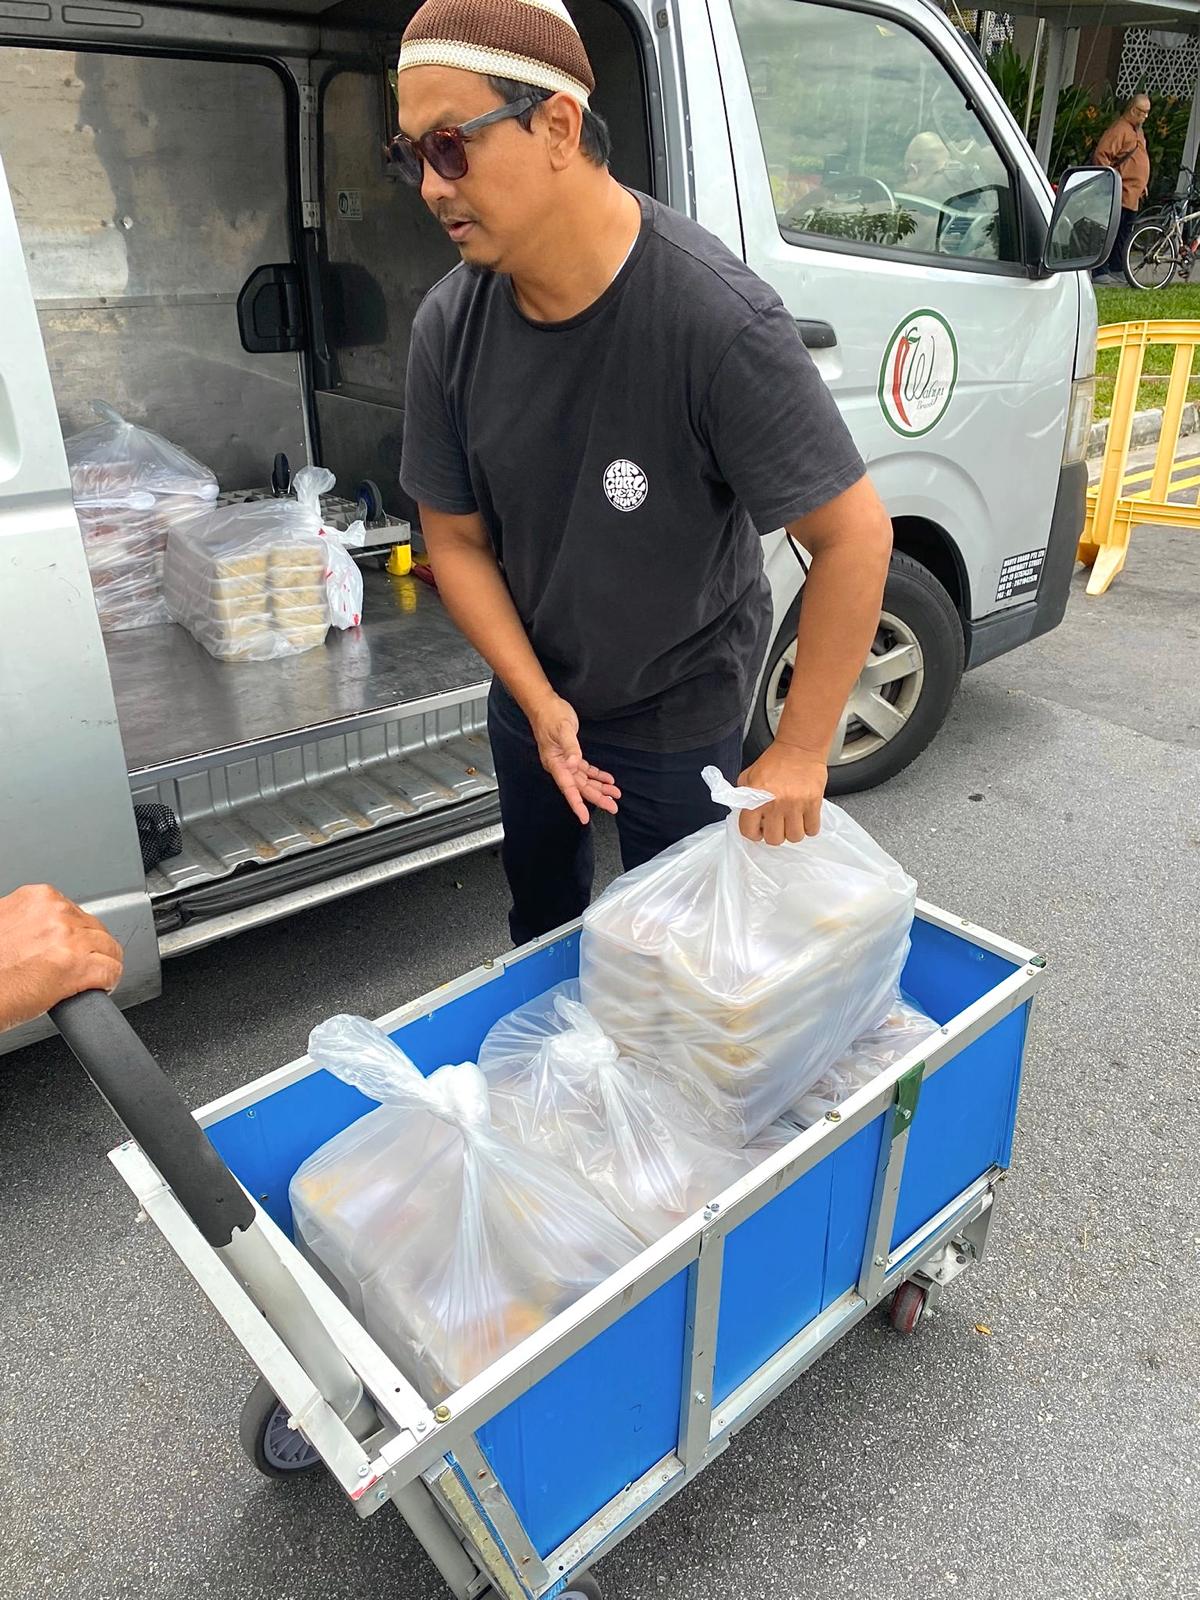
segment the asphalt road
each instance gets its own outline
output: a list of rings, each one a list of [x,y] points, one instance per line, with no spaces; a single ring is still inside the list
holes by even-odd
[[[1065,625],[1054,635],[968,677],[940,740],[907,774],[848,806],[919,879],[924,897],[1050,954],[1050,979],[1035,1007],[1012,1179],[1001,1195],[988,1260],[949,1290],[941,1313],[906,1342],[873,1317],[799,1380],[693,1485],[621,1546],[598,1570],[613,1600],[843,1600],[857,1596],[1078,1600],[1200,1595],[1200,1402],[1198,1396],[1200,1221],[1200,537],[1149,531],[1137,535],[1127,571],[1105,599],[1086,601],[1079,576]],[[56,1042],[0,1063],[0,1596],[175,1600],[431,1600],[445,1592],[398,1518],[387,1512],[361,1524],[326,1480],[277,1487],[258,1479],[238,1450],[235,1417],[252,1375],[233,1343],[103,1159],[118,1129]],[[194,955],[168,969],[166,995],[134,1014],[138,1026],[190,1103],[199,1103],[295,1056],[314,1022],[339,1009],[378,1014],[503,948],[505,900],[498,860],[484,855]],[[588,1440],[564,1441],[564,1472]]]

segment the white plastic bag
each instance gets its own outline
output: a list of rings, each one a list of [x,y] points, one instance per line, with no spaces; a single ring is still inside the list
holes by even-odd
[[[487,1077],[493,1121],[524,1144],[545,1151],[580,1174],[618,1217],[648,1243],[660,1238],[752,1167],[757,1156],[719,1144],[702,1126],[671,1084],[645,1064],[625,1058],[579,1000],[579,983],[568,982],[551,990],[498,1021],[480,1046],[479,1065]]]
[[[938,1031],[938,1024],[916,1005],[901,994],[897,994],[887,1015],[853,1042],[852,1046],[814,1083],[800,1100],[786,1111],[775,1126],[797,1132],[805,1130]]]
[[[366,539],[366,524],[358,519],[342,530],[331,527],[322,520],[321,497],[331,492],[336,481],[329,469],[306,467],[297,471],[293,480],[293,494],[311,515],[326,546],[325,592],[331,625],[341,631],[361,623],[364,585],[361,571],[348,550],[364,546]]]
[[[129,423],[103,401],[92,402],[102,421],[65,441],[75,503],[102,628],[110,632],[170,621],[162,595],[163,556],[171,529],[217,499],[217,478],[186,452],[150,430]]]
[[[361,621],[363,578],[347,548],[365,542],[365,524],[356,521],[343,533],[322,523],[320,497],[334,486],[334,475],[324,468],[304,467],[294,475],[293,498],[263,499],[224,506],[173,529],[167,552],[163,583],[168,611],[213,655],[224,660],[269,660],[306,651],[323,643],[331,621],[341,629]]]
[[[317,1027],[309,1038],[312,1060],[382,1103],[308,1157],[292,1178],[290,1196],[298,1237],[331,1275],[373,1335],[430,1402],[452,1392],[630,1259],[641,1244],[575,1176],[543,1154],[529,1150],[490,1125],[486,1079],[476,1064],[446,1065],[425,1078],[385,1033],[360,1017],[337,1016]]]
[[[581,1000],[624,1053],[656,1061],[702,1103],[715,1131],[744,1145],[802,1096],[854,1039],[887,1011],[907,955],[916,884],[847,814],[826,801],[819,835],[796,844],[773,846],[741,837],[737,813],[768,803],[770,794],[729,785],[714,767],[703,775],[716,802],[730,807],[730,817],[691,836],[612,884],[585,914],[580,956]]]

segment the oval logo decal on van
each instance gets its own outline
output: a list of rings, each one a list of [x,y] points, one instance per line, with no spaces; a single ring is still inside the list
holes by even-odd
[[[896,432],[912,438],[927,433],[940,421],[949,404],[957,380],[958,360],[956,341],[949,325],[939,313],[925,308],[909,315],[896,329],[888,343],[881,365],[878,392],[885,419]]]

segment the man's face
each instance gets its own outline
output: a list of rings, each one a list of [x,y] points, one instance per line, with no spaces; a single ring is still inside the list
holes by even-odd
[[[514,117],[486,127],[466,139],[467,173],[459,180],[444,179],[426,161],[420,191],[424,203],[443,226],[467,264],[493,271],[508,271],[514,250],[527,242],[550,203],[550,166],[536,120],[530,133]],[[400,131],[415,139],[433,130],[457,127],[500,107],[503,103],[481,75],[458,69],[424,65],[398,74],[397,89]]]
[[[1151,107],[1149,99],[1144,97],[1140,97],[1132,103],[1130,110],[1130,119],[1135,127],[1140,127],[1145,121],[1149,114]]]

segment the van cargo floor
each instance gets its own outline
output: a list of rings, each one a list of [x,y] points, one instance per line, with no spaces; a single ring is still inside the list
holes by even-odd
[[[448,703],[483,696],[491,673],[460,633],[433,590],[413,578],[393,578],[375,567],[365,566],[362,626],[343,632],[331,630],[323,646],[300,655],[264,662],[223,662],[215,659],[180,626],[166,625],[106,635],[106,645],[129,774],[161,777],[178,764],[320,729],[363,726],[397,710],[449,695]]]

